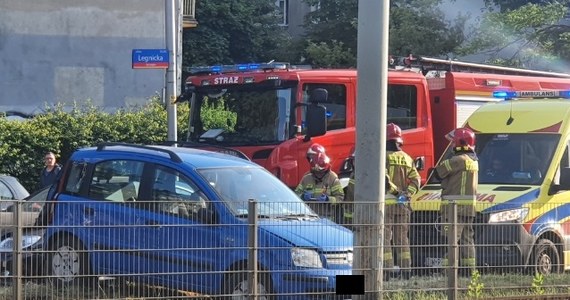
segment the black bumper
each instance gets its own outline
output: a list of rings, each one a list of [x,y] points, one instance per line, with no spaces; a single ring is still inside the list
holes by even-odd
[[[515,223],[489,224],[486,215],[478,214],[473,225],[476,250],[476,263],[479,268],[509,268],[525,266],[536,238],[529,234],[521,224]],[[434,263],[444,256],[447,251],[447,239],[442,230],[442,226],[438,212],[412,212],[412,217],[409,236],[411,246],[413,268],[438,269]]]

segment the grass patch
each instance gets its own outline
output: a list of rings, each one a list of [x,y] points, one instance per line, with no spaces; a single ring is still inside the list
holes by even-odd
[[[520,274],[512,274],[498,275],[484,274],[479,276],[475,283],[472,278],[459,278],[459,299],[479,299],[503,297],[516,296],[528,296],[561,294],[568,294],[570,291],[570,274],[556,274],[542,277]],[[413,277],[409,280],[395,280],[384,282],[383,286],[385,299],[394,300],[411,299],[416,300],[426,300],[447,299],[447,277],[442,275]],[[469,287],[478,286],[477,293],[469,295]]]

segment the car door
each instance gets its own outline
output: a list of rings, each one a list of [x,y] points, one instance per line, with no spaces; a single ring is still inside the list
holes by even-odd
[[[139,217],[141,209],[137,202],[145,165],[143,161],[128,159],[115,159],[111,160],[101,161],[94,165],[90,183],[87,194],[88,201],[84,201],[83,206],[79,213],[83,215],[82,225],[87,232],[88,241],[91,246],[92,265],[99,269],[99,274],[143,274],[148,273],[149,259],[151,251],[148,239],[142,238]]]
[[[210,224],[204,216],[211,212],[212,204],[194,181],[177,169],[165,166],[155,165],[150,192],[151,204],[147,206],[148,210],[141,222],[145,224],[142,234],[154,248],[153,261],[150,267],[151,273],[155,274],[157,281],[167,286],[200,292],[209,293],[221,282],[222,276],[219,269],[223,263],[222,236],[220,232],[223,228],[214,224]]]

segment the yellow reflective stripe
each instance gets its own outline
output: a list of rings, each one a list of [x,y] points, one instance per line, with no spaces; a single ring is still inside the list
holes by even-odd
[[[448,171],[452,171],[452,168],[450,160],[445,160],[443,163],[443,165],[447,170]]]
[[[383,260],[385,261],[388,260],[392,260],[393,258],[392,253],[390,252],[384,252],[384,256]]]
[[[336,185],[332,187],[331,186],[331,191],[332,193],[339,192],[343,191],[343,189],[341,185]]]
[[[407,252],[401,252],[400,255],[400,259],[403,260],[411,260],[411,253],[406,251]]]
[[[407,189],[410,194],[414,194],[418,191],[417,190],[414,186],[410,185]]]
[[[445,257],[442,261],[442,266],[449,266],[449,260],[446,258]]]
[[[353,218],[353,214],[351,213],[346,212],[342,215],[346,218]]]
[[[351,178],[350,180],[349,178],[349,184],[355,184],[355,179]]]
[[[388,205],[394,205],[398,204],[397,199],[390,199],[392,198],[388,199],[388,197],[385,201],[385,204]]]
[[[461,183],[460,194],[465,194],[466,192],[467,173],[468,172],[463,171],[462,173],[461,171]]]

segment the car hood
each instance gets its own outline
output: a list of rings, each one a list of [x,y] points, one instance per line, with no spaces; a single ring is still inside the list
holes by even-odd
[[[260,229],[270,233],[283,239],[298,247],[318,248],[324,251],[341,251],[348,250],[353,248],[353,233],[349,230],[341,226],[326,219],[315,219],[313,220],[267,220],[259,221],[259,225]]]

